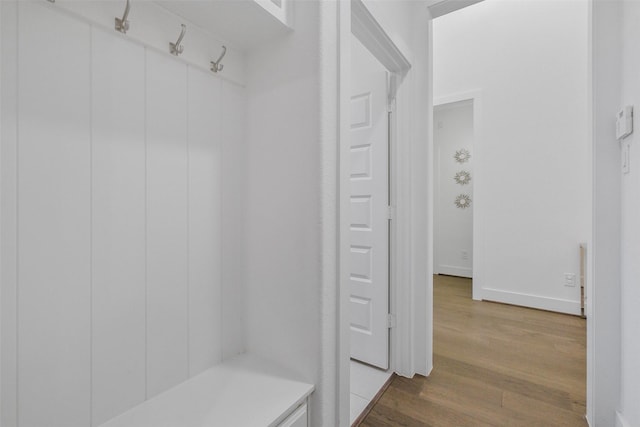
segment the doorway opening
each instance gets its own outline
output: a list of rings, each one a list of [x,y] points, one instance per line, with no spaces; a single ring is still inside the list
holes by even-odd
[[[482,202],[477,191],[480,172],[477,167],[479,149],[482,143],[481,126],[483,95],[481,89],[434,98],[433,117],[433,231],[433,274],[471,279],[471,299],[482,300],[481,243],[485,237],[475,207]]]
[[[543,385],[547,367],[562,371],[573,386],[560,389],[582,405],[585,399],[585,320],[578,317],[581,312],[581,242],[590,240],[590,150],[586,142],[589,130],[588,67],[586,27],[588,7],[572,3],[571,9],[528,2],[508,5],[498,1],[486,1],[433,20],[434,109],[433,144],[434,292],[434,371],[443,365],[443,357],[471,364],[485,357],[491,361],[504,357],[499,369],[523,370],[511,362],[525,361],[530,376]],[[555,20],[546,30],[556,36],[526,45],[529,33],[552,14]],[[537,321],[559,329],[555,337],[537,333]],[[532,356],[539,346],[548,345],[553,356],[546,365],[543,356]],[[586,410],[578,406],[568,409],[564,416],[580,419]],[[485,315],[501,326],[480,330]],[[580,111],[566,120],[554,120],[565,111]],[[509,326],[507,316],[519,316],[521,324]],[[576,52],[576,57],[564,57],[555,53],[570,50]],[[532,63],[538,64],[534,78],[529,78]],[[567,167],[565,153],[571,152],[572,163]],[[521,328],[520,336],[508,337],[517,328]],[[495,301],[503,305],[472,301],[476,300]],[[473,140],[470,147],[466,146],[465,138]],[[483,368],[494,369],[489,361]],[[530,344],[532,351],[521,351]],[[463,328],[456,329],[456,319]],[[458,347],[451,345],[458,338]]]
[[[473,186],[474,182],[473,159],[474,135],[474,99],[434,105],[434,174],[435,178],[434,217],[435,240],[434,245],[434,274],[455,276],[473,279],[473,207],[474,201]]]

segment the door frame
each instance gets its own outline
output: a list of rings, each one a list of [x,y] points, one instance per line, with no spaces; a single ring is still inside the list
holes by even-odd
[[[411,218],[410,214],[411,198],[410,186],[411,176],[410,170],[409,131],[405,117],[411,106],[409,95],[401,86],[411,67],[411,63],[389,36],[361,0],[338,2],[339,26],[339,94],[339,125],[338,129],[339,171],[338,191],[339,195],[338,218],[339,249],[338,254],[339,271],[338,304],[338,379],[337,408],[340,425],[349,425],[350,379],[349,279],[350,219],[349,205],[350,186],[349,137],[351,81],[351,37],[355,36],[390,73],[389,97],[393,100],[389,122],[389,184],[392,218],[389,228],[389,289],[390,313],[395,316],[395,327],[390,330],[389,348],[390,352],[389,365],[391,370],[405,376],[413,376],[413,322],[411,268]]]
[[[483,261],[485,241],[483,219],[477,212],[478,200],[482,206],[482,192],[478,192],[479,184],[483,181],[481,171],[475,166],[481,158],[482,136],[481,118],[482,114],[482,89],[477,89],[470,91],[455,93],[434,99],[434,113],[436,107],[448,104],[464,101],[471,101],[473,109],[473,129],[474,133],[473,146],[474,165],[473,174],[473,225],[472,238],[473,242],[472,279],[472,300],[482,300],[483,278],[483,267],[487,264]],[[434,198],[428,209],[428,216],[433,219],[436,226],[438,219],[437,210],[435,204],[437,188],[439,178],[434,175],[430,182],[429,192]],[[436,259],[437,228],[434,227],[434,233],[429,236],[433,249],[433,274],[437,268]],[[432,137],[431,143],[434,155],[429,164],[430,171],[436,171],[435,142]]]

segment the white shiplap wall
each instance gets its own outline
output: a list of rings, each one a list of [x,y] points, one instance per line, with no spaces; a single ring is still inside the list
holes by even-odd
[[[18,24],[17,177],[17,254],[17,332],[18,417],[20,426],[86,426],[90,417],[91,307],[91,133],[90,94],[91,62],[90,27],[54,13],[35,4],[20,2],[18,12]]]
[[[3,3],[2,48],[3,60],[2,107],[2,328],[2,427],[95,426],[194,375],[243,349],[237,283],[222,284],[222,225],[236,221],[223,211],[222,152],[240,153],[243,137],[244,89],[185,62],[77,18],[45,2]],[[231,213],[239,211],[232,196],[233,181],[224,189]],[[230,294],[224,332],[222,327],[224,289]]]
[[[104,195],[92,198],[92,269],[93,273],[92,288],[92,352],[94,356],[92,366],[93,419],[99,422],[145,398],[145,362],[146,312],[145,308],[146,292],[145,243],[146,239],[145,172],[145,63],[144,48],[113,37],[101,31],[92,31],[92,189],[94,195]],[[112,397],[114,384],[127,384],[127,388],[122,388],[117,399]],[[127,102],[122,102],[121,94],[125,94]],[[117,64],[130,64],[126,68]]]

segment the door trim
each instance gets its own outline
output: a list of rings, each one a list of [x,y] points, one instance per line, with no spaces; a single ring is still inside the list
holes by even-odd
[[[399,74],[403,76],[407,74],[412,65],[402,52],[394,43],[361,0],[351,0],[351,32],[382,64],[389,72]],[[397,93],[390,93],[390,98],[394,99]]]
[[[389,154],[391,165],[389,172],[391,197],[390,204],[396,208],[396,220],[391,222],[389,248],[391,263],[389,267],[390,281],[390,311],[396,315],[397,327],[390,330],[390,369],[402,375],[411,377],[415,374],[414,361],[414,311],[411,254],[411,172],[410,133],[405,115],[409,113],[411,106],[410,92],[402,90],[401,84],[411,68],[411,63],[389,36],[361,0],[339,2],[339,88],[338,145],[339,155],[338,260],[339,265],[338,324],[338,374],[337,413],[340,426],[347,426],[349,418],[350,371],[349,286],[349,168],[349,133],[351,61],[350,38],[354,36],[385,66],[398,84],[391,87],[390,97],[396,101],[389,128],[391,148]]]

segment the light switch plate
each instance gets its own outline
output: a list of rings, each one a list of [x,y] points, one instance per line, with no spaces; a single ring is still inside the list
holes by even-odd
[[[619,140],[624,138],[629,135],[633,132],[633,106],[626,106],[617,113],[616,118],[616,138]]]

